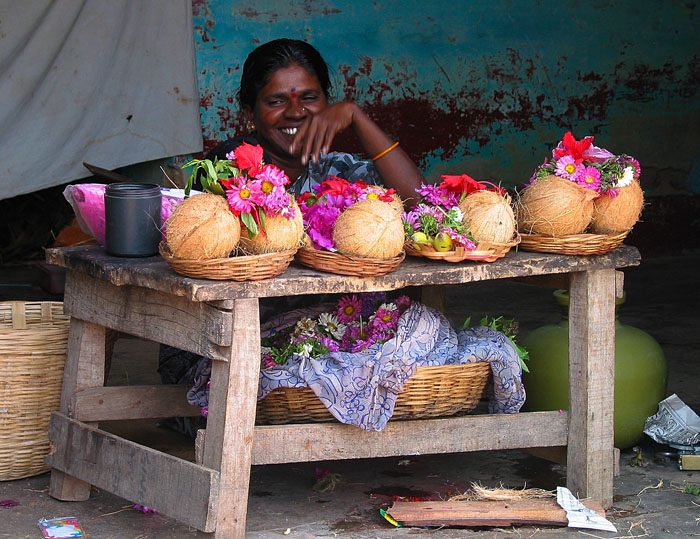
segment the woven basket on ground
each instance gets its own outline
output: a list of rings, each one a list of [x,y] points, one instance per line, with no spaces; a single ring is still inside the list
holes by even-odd
[[[0,409],[0,480],[13,480],[37,475],[49,471],[43,460],[49,451],[48,426],[51,412],[59,408],[69,329],[69,317],[63,314],[63,304],[59,302],[0,302],[0,387],[2,387]]]
[[[450,416],[460,412],[465,413],[473,410],[481,399],[491,371],[490,364],[486,362],[458,365],[432,366],[419,367],[406,384],[404,390],[397,398],[392,419],[414,419]],[[315,422],[331,422],[336,420],[313,391],[307,387],[301,388],[277,388],[257,403],[256,424],[277,424]]]
[[[347,256],[340,253],[317,249],[306,246],[299,249],[296,254],[296,260],[303,265],[322,271],[338,274],[364,277],[384,275],[396,269],[405,258],[405,252],[403,251],[395,257],[386,259],[370,258]]]
[[[162,257],[176,273],[194,278],[221,280],[248,281],[271,278],[284,273],[293,259],[297,249],[246,256],[235,256],[224,258],[197,260],[181,259],[173,257],[165,242],[161,242],[159,249]]]
[[[520,248],[525,251],[529,251],[564,254],[571,255],[588,255],[603,254],[613,250],[620,246],[630,231],[624,231],[620,233],[611,235],[601,234],[592,234],[588,233],[555,237],[546,235],[526,234],[522,234]]]

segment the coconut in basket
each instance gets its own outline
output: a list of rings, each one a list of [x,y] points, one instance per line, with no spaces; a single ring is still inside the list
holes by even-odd
[[[552,174],[537,178],[522,191],[516,206],[518,227],[520,231],[529,234],[538,234],[556,237],[583,233],[592,220],[594,201],[598,194],[596,190],[583,187],[575,182]]]
[[[261,254],[284,251],[296,248],[300,246],[304,232],[303,217],[297,202],[291,199],[290,206],[282,212],[278,212],[264,217],[264,230],[260,230],[255,234],[251,234],[245,224],[241,223],[241,238],[239,247],[244,254]]]
[[[594,200],[594,208],[591,225],[591,231],[600,234],[619,234],[631,230],[639,219],[644,203],[643,192],[638,180],[631,180],[628,184],[613,190]]]
[[[399,255],[403,249],[404,239],[404,231],[401,214],[392,203],[376,199],[368,199],[359,201],[347,208],[338,216],[333,229],[333,240],[337,251],[348,256],[383,259],[393,258]]]
[[[238,218],[231,211],[225,198],[216,194],[205,193],[185,198],[174,210],[166,222],[166,244],[172,256],[179,259],[200,260],[228,257],[238,244],[241,230]]]
[[[495,191],[480,189],[469,194],[460,202],[459,206],[463,216],[462,222],[469,231],[475,242],[483,244],[488,243],[504,244],[510,242],[516,234],[516,219],[511,204],[510,196]]]

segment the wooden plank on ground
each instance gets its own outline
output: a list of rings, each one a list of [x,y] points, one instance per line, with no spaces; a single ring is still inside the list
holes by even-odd
[[[215,531],[219,473],[215,471],[135,443],[69,418],[58,412],[53,412],[48,436],[56,449],[44,459],[48,465],[65,473],[135,503],[145,505],[162,514],[206,532]]]
[[[71,271],[66,283],[65,311],[75,317],[150,340],[166,344],[204,356],[228,361],[227,349],[232,343],[231,325],[232,313],[206,303],[194,303],[178,296],[138,287],[116,287],[112,284]]]
[[[568,416],[566,412],[551,411],[496,415],[479,415],[449,418],[403,421],[390,421],[384,430],[379,432],[367,432],[353,426],[336,423],[324,423],[266,426],[256,426],[253,453],[253,464],[265,464],[340,459],[367,458],[406,455],[431,454],[487,450],[514,449],[531,446],[549,447],[565,445],[567,440]]]
[[[396,502],[386,511],[392,518],[404,526],[437,526],[498,527],[516,525],[537,525],[568,526],[568,521],[565,510],[559,506],[554,498],[513,500],[505,501],[465,501]],[[599,503],[587,500],[581,503],[605,517],[605,512]]]
[[[70,407],[70,416],[82,422],[134,419],[177,417],[196,417],[201,415],[201,408],[197,406],[191,406],[186,399],[186,395],[191,385],[144,385],[140,386],[117,386],[90,388],[79,392],[74,395]]]

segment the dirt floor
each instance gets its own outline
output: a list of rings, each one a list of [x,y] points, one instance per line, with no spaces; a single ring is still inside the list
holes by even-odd
[[[490,487],[554,489],[566,483],[566,467],[518,450],[260,466],[252,469],[246,537],[336,537],[359,539],[426,536],[438,538],[543,537],[700,537],[700,496],[685,492],[686,487],[700,486],[700,471],[682,471],[675,460],[658,454],[669,449],[644,436],[637,450],[622,450],[618,475],[615,480],[613,505],[606,517],[617,527],[617,533],[554,527],[513,526],[501,528],[395,528],[380,516],[380,509],[388,507],[396,496],[443,500],[465,492],[475,483]],[[648,332],[661,344],[668,362],[668,395],[675,393],[696,412],[700,414],[700,294],[697,283],[698,254],[677,257],[647,259],[638,267],[624,270],[627,301],[620,309],[620,321]],[[66,503],[48,497],[49,473],[25,479],[0,482],[0,511],[4,517],[0,538],[42,538],[37,522],[43,518],[76,517],[89,537],[146,539],[155,538],[211,537],[160,515],[136,511],[133,502],[94,489],[90,501]],[[544,324],[557,322],[559,314],[550,289],[509,281],[471,284],[449,290],[446,312],[456,324],[470,314],[474,320],[484,315],[514,317],[520,323],[522,336]],[[155,369],[159,349],[156,344],[126,336],[117,341],[108,384],[160,383]],[[105,424],[101,426],[159,448],[177,450],[182,457],[191,458],[192,449],[183,436],[147,421],[129,424]],[[4,268],[0,299],[56,299],[37,286],[37,266],[16,265]],[[318,483],[318,476],[333,473],[334,482]]]

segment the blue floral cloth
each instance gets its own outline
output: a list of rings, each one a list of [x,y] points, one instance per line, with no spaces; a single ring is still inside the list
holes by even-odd
[[[490,387],[489,413],[517,413],[526,399],[520,363],[516,349],[504,334],[486,327],[477,327],[455,331],[447,319],[438,311],[415,301],[400,318],[396,335],[385,343],[378,343],[359,353],[335,352],[316,358],[294,355],[283,365],[261,371],[258,399],[262,399],[271,391],[280,387],[310,387],[339,421],[369,431],[383,430],[392,415],[398,395],[419,366],[459,364],[486,361],[490,363],[493,375],[493,383]],[[304,316],[314,317],[324,310],[324,305],[283,314],[271,320],[261,328],[261,335],[265,337],[293,324]],[[208,370],[199,372],[188,398],[191,404],[203,406],[209,402],[206,386]]]

